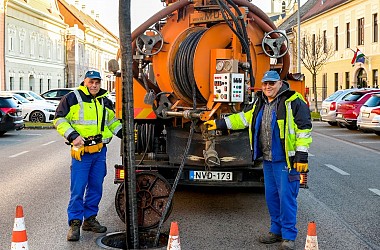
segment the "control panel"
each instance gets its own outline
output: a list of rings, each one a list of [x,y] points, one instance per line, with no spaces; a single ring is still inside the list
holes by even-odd
[[[214,88],[214,102],[244,102],[244,74],[238,73],[223,73],[221,74],[214,74],[213,84]]]

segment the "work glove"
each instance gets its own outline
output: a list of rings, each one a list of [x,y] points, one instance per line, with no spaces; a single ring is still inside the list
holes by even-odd
[[[308,170],[308,153],[306,152],[296,151],[294,159],[293,169],[294,168],[299,172],[307,172]]]
[[[76,147],[77,146],[72,146],[71,149],[71,154],[72,158],[77,159],[75,160],[81,161],[81,157],[84,153],[84,146]]]
[[[217,128],[215,120],[210,120],[205,122],[204,123],[205,127],[209,130],[216,130]]]
[[[98,144],[86,146],[84,146],[84,152],[90,153],[91,154],[95,153],[100,152],[103,147],[103,143],[98,143]]]

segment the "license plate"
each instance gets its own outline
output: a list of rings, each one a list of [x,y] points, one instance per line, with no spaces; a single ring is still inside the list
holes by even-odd
[[[369,118],[370,117],[370,113],[364,113],[363,112],[362,117]]]
[[[342,118],[344,116],[341,114],[337,114],[337,118]]]
[[[190,180],[217,181],[232,181],[233,179],[233,174],[232,172],[228,172],[208,171],[190,171],[189,178]]]
[[[325,109],[322,109],[322,113],[325,114],[327,114],[327,109],[323,108]]]

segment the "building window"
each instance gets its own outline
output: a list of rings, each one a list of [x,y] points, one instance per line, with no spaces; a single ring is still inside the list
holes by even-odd
[[[303,37],[303,42],[302,40],[304,47],[306,47],[306,39],[307,38]],[[302,52],[302,57],[305,57],[305,49],[303,49]]]
[[[323,32],[323,50],[326,54],[327,52],[327,32],[325,29]]]
[[[42,35],[39,37],[39,57],[44,57],[44,39]]]
[[[52,44],[51,40],[48,40],[46,46],[47,44],[47,59],[51,59],[51,55],[52,53],[51,48],[52,50]]]
[[[33,56],[35,55],[36,39],[36,35],[34,34],[32,34],[30,40],[30,55]]]
[[[59,78],[57,83],[58,87],[59,89],[61,86],[61,80]]]
[[[62,60],[62,43],[63,42],[59,41],[57,43],[57,60],[60,61]]]
[[[19,80],[19,90],[23,90],[23,77],[20,77]]]
[[[39,93],[42,93],[43,91],[43,80],[41,77],[39,80]]]
[[[350,48],[350,23],[346,23],[346,48]]]
[[[10,77],[10,90],[14,90],[14,77]]]
[[[373,14],[373,42],[378,42],[378,24],[377,13]]]
[[[338,31],[338,27],[335,27],[335,51],[338,51],[339,44]]]
[[[338,73],[334,73],[334,91],[337,91],[338,89]]]
[[[358,45],[364,45],[364,18],[360,18],[359,20],[358,18]]]
[[[8,28],[8,49],[10,52],[14,52],[15,44],[14,44],[16,39],[15,38],[16,34],[16,30],[14,26],[10,25]]]
[[[284,0],[282,3],[282,13],[285,13],[286,11],[286,4]]]
[[[47,87],[49,91],[51,88],[51,79],[48,79],[48,86]],[[42,92],[41,91],[41,93],[42,93]]]
[[[373,86],[374,88],[378,88],[379,87],[378,82],[378,70],[376,69],[372,71],[373,77]]]
[[[350,73],[349,72],[345,72],[345,89],[348,89],[350,86]]]

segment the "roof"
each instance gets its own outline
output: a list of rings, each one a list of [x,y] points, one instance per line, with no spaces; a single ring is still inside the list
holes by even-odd
[[[310,10],[302,16],[302,21],[316,16],[326,11],[328,11],[335,8],[344,3],[351,1],[352,0],[318,0]]]
[[[288,17],[278,28],[282,30],[287,30],[297,25],[298,21],[298,17],[297,19],[298,14],[298,10],[297,10]],[[322,0],[308,0],[307,2],[300,7],[300,11],[301,21],[304,19],[303,17],[316,3],[317,2]]]
[[[18,4],[22,4],[30,6],[32,9],[37,10],[49,16],[55,17],[55,18],[60,20],[62,23],[63,17],[60,13],[56,0],[13,0],[13,2],[18,2]]]
[[[346,3],[353,0],[308,0],[305,4],[301,6],[300,10],[301,22],[305,21],[318,15],[335,8],[342,4]],[[297,25],[298,21],[297,20],[298,11],[296,11],[279,26],[280,29],[282,29],[286,30]]]
[[[65,16],[65,22],[71,27],[72,27],[76,24],[83,30],[87,27],[94,29],[92,30],[97,30],[103,33],[107,34],[116,39],[118,39],[118,37],[111,32],[106,28],[98,21],[94,19],[89,15],[77,9],[75,6],[68,3],[64,0],[57,0],[59,4],[59,7],[62,13],[67,13],[73,17],[72,19],[70,18],[66,18]]]

